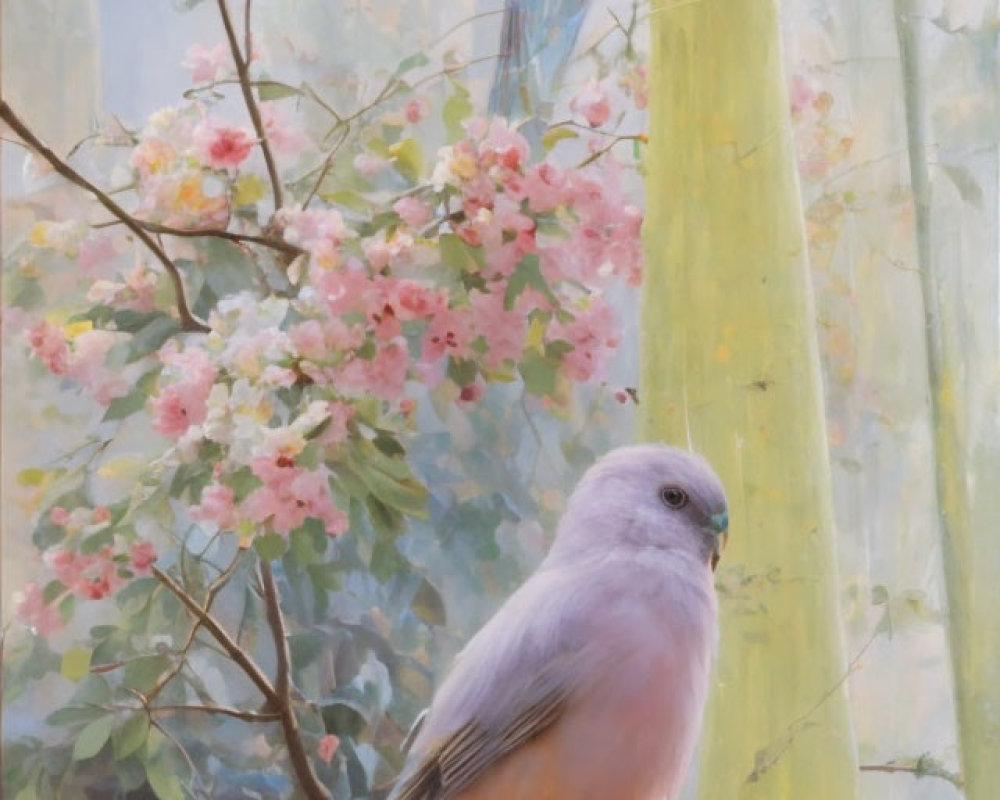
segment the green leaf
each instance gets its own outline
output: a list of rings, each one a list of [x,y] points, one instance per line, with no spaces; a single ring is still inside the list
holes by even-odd
[[[415,595],[411,604],[411,608],[417,616],[429,625],[442,626],[446,621],[446,613],[443,600],[437,589],[428,580],[424,579]]]
[[[180,324],[173,318],[161,315],[148,323],[136,332],[129,344],[129,361],[137,360],[157,350],[170,338],[181,330]]]
[[[29,310],[38,308],[44,305],[46,298],[43,290],[36,279],[15,274],[10,277],[7,295],[10,299],[5,302],[11,306]]]
[[[326,552],[328,540],[322,521],[309,517],[302,526],[292,531],[290,537],[290,549],[296,561],[303,566],[322,560]]]
[[[578,133],[571,129],[563,126],[548,129],[541,139],[541,142],[546,151],[550,151],[560,141],[567,139],[575,139],[579,137]]]
[[[47,716],[45,720],[46,724],[59,727],[72,726],[91,722],[97,718],[103,716],[107,713],[104,709],[93,706],[71,706],[58,709]]]
[[[409,138],[391,146],[389,152],[393,157],[396,170],[411,182],[416,182],[420,177],[423,167],[424,160],[423,149],[418,139]]]
[[[84,727],[77,736],[73,747],[72,760],[77,761],[86,759],[96,756],[103,748],[110,736],[114,721],[114,716],[109,714],[95,720]]]
[[[551,303],[557,305],[558,301],[541,272],[539,255],[532,253],[524,256],[510,277],[504,299],[504,309],[511,310],[517,297],[528,287],[534,288],[544,294]]]
[[[442,266],[468,272],[476,272],[483,267],[483,254],[481,249],[471,247],[457,235],[448,233],[440,236],[438,242]]]
[[[287,547],[287,543],[286,538],[276,533],[271,533],[265,535],[256,537],[253,541],[254,547],[262,559],[269,561],[273,561],[282,557],[286,551]]]
[[[148,714],[144,711],[139,711],[128,718],[123,725],[113,730],[112,735],[112,741],[113,749],[116,760],[122,760],[138,750],[145,745],[149,735],[150,728]]]
[[[447,369],[447,376],[459,386],[466,386],[474,383],[478,372],[478,367],[475,361],[468,359],[461,359],[449,358]]]
[[[112,400],[102,420],[103,422],[122,419],[140,411],[144,408],[147,400],[151,394],[161,370],[157,368],[147,372],[140,377],[131,391],[125,395]]]
[[[379,581],[384,582],[407,567],[408,563],[399,551],[394,540],[387,538],[381,538],[374,546],[369,567],[371,572]]]
[[[402,60],[395,71],[393,77],[399,77],[412,70],[431,63],[429,57],[423,52],[418,52],[407,57]]]
[[[301,90],[293,86],[281,82],[270,80],[265,80],[256,82],[257,93],[260,100],[264,102],[295,96],[299,96],[303,94]]]
[[[170,666],[170,661],[166,656],[158,655],[140,657],[129,661],[124,668],[123,683],[127,687],[141,691],[146,691],[154,685],[159,677]]]
[[[321,198],[329,204],[338,206],[361,213],[365,213],[372,209],[373,203],[356,191],[341,189],[337,190],[328,192],[320,192]]]
[[[150,787],[159,800],[185,800],[185,796],[182,783],[173,771],[170,766],[160,759],[156,759],[146,765],[146,777]]]
[[[454,141],[462,138],[465,134],[464,129],[461,123],[473,115],[475,110],[470,98],[469,92],[455,83],[456,90],[446,101],[442,109],[442,117],[445,124],[449,141]]]
[[[28,468],[20,471],[17,476],[17,482],[23,486],[40,486],[48,473],[46,470],[38,468]]]
[[[75,646],[67,650],[63,655],[60,668],[61,675],[72,682],[77,682],[83,679],[89,672],[91,660],[91,650],[80,646]]]
[[[554,394],[556,389],[558,372],[558,364],[535,351],[531,350],[526,353],[518,366],[518,370],[529,392],[537,396],[550,396]]]
[[[241,468],[223,477],[221,481],[223,484],[233,489],[235,496],[235,502],[240,503],[253,491],[263,485],[260,479],[255,476],[250,467],[241,467]]]
[[[952,164],[940,164],[941,167],[957,189],[964,202],[976,208],[983,208],[983,192],[980,184],[970,171],[966,167]]]
[[[296,633],[288,636],[289,651],[296,669],[302,669],[318,659],[329,644],[329,637],[314,631]]]

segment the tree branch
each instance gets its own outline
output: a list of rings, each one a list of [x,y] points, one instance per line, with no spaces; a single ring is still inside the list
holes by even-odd
[[[192,596],[159,567],[153,566],[152,571],[155,577],[168,589],[177,596],[189,611],[201,621],[202,626],[212,634],[229,656],[244,672],[273,706],[279,706],[279,699],[274,687],[263,672],[246,651],[241,648],[213,617],[206,613]]]
[[[218,0],[218,6],[231,52],[236,68],[245,103],[260,145],[272,187],[275,211],[281,210],[283,203],[283,192],[282,185],[266,134],[258,106],[254,97],[248,67],[251,54],[249,48],[245,57],[241,52],[226,0]],[[247,41],[250,41],[249,22],[249,0],[246,7]]]
[[[952,772],[946,769],[936,760],[926,754],[914,759],[910,759],[900,762],[892,761],[885,764],[864,764],[859,766],[859,771],[893,774],[910,774],[917,778],[936,777],[947,781],[960,790],[964,787],[964,781],[961,775]]]
[[[276,654],[277,668],[274,689],[278,700],[277,705],[291,764],[303,792],[311,800],[331,800],[331,795],[318,779],[304,746],[291,700],[291,661],[283,615],[270,562],[262,558],[260,562],[260,573],[267,620],[272,633]]]
[[[178,269],[164,251],[133,217],[123,209],[106,193],[90,182],[59,157],[36,136],[15,113],[6,101],[0,100],[0,116],[30,148],[47,161],[59,175],[90,193],[112,214],[134,233],[139,240],[149,249],[166,270],[173,285],[177,310],[184,330],[206,332],[210,330],[207,324],[194,315],[189,306],[182,278]]]
[[[297,256],[305,252],[302,248],[278,238],[263,235],[239,233],[221,229],[189,229],[177,228],[136,218],[133,218],[139,226],[148,231],[177,237],[190,238],[210,237],[223,239],[239,243],[254,243],[284,253]],[[115,224],[121,224],[117,221],[105,223],[99,223],[92,226],[96,228],[105,227]]]
[[[186,662],[187,656],[196,640],[197,634],[203,623],[201,617],[197,617],[193,623],[190,631],[174,665],[168,670],[162,674],[150,691],[146,693],[144,702],[151,702],[165,687],[172,680],[179,674]],[[204,614],[208,615],[215,600],[219,593],[228,582],[241,562],[243,551],[239,550],[228,568],[218,576],[210,585],[207,590],[205,599],[201,607]]]
[[[253,723],[279,721],[282,716],[277,712],[249,712],[226,706],[196,705],[162,705],[158,706],[152,706],[147,709],[150,714],[167,714],[187,712],[200,712],[210,714],[227,716]]]

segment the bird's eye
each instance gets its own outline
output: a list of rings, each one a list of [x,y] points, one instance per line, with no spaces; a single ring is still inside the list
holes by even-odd
[[[672,486],[667,486],[660,489],[660,497],[663,503],[669,508],[677,510],[682,508],[687,504],[689,499],[687,494],[680,488]]]

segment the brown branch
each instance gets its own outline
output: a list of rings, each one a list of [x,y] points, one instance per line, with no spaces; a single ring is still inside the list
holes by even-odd
[[[279,699],[274,687],[257,664],[253,660],[248,653],[236,643],[215,618],[206,613],[193,597],[166,573],[154,565],[152,571],[155,577],[168,589],[177,596],[189,611],[200,620],[203,627],[211,633],[228,655],[245,673],[272,705],[277,706]]]
[[[256,133],[265,162],[272,187],[275,211],[281,210],[283,203],[283,194],[282,185],[266,134],[258,106],[254,96],[248,69],[248,64],[251,57],[249,49],[245,58],[241,52],[226,0],[218,0],[218,5],[228,42],[235,65],[246,107]],[[249,26],[249,8],[247,8],[247,23]],[[249,27],[246,35],[249,40]]]
[[[93,184],[60,158],[36,136],[15,113],[6,101],[0,100],[0,116],[28,146],[49,163],[55,171],[71,182],[87,191],[94,197],[112,214],[134,233],[139,240],[149,249],[166,270],[173,285],[177,310],[184,330],[206,332],[210,330],[209,326],[192,312],[188,304],[182,277],[178,269],[164,251],[140,225],[106,193]]]
[[[884,764],[864,764],[859,766],[859,771],[892,774],[910,774],[917,778],[934,777],[947,781],[960,790],[964,787],[964,781],[961,775],[947,770],[936,760],[925,754],[914,760],[908,760],[904,762],[891,762]]]
[[[277,698],[276,706],[281,716],[281,722],[291,764],[303,793],[311,800],[331,800],[331,795],[318,779],[304,746],[291,698],[291,659],[280,601],[270,562],[262,558],[260,562],[260,573],[267,620],[272,633],[276,655],[277,667],[274,688]]]
[[[291,255],[298,255],[305,252],[302,248],[278,238],[262,235],[238,233],[222,229],[189,229],[177,228],[134,218],[138,225],[148,231],[177,237],[190,238],[210,237],[223,239],[239,243],[254,243],[281,252]],[[121,223],[117,221],[106,223],[99,223],[91,227],[97,228]]]
[[[168,670],[162,674],[150,691],[145,694],[144,702],[151,702],[181,671],[186,662],[187,656],[195,642],[197,634],[203,623],[201,617],[197,617],[194,621],[184,644],[178,655],[176,663]],[[201,606],[204,614],[208,615],[216,598],[232,576],[242,560],[243,551],[239,550],[231,563],[210,585],[207,590],[205,599]]]
[[[278,721],[282,716],[276,712],[249,712],[226,706],[198,705],[161,705],[148,707],[148,713],[153,714],[167,714],[187,712],[200,712],[215,715],[223,715],[253,723]]]

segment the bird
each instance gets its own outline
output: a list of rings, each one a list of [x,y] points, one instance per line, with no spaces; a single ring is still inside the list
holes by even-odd
[[[678,796],[698,739],[717,639],[717,604],[713,574],[728,537],[728,513],[724,486],[705,457],[662,444],[640,444],[613,449],[587,470],[568,501],[550,550],[534,574],[507,600],[460,652],[425,713],[408,736],[409,749],[391,800],[662,800]]]

